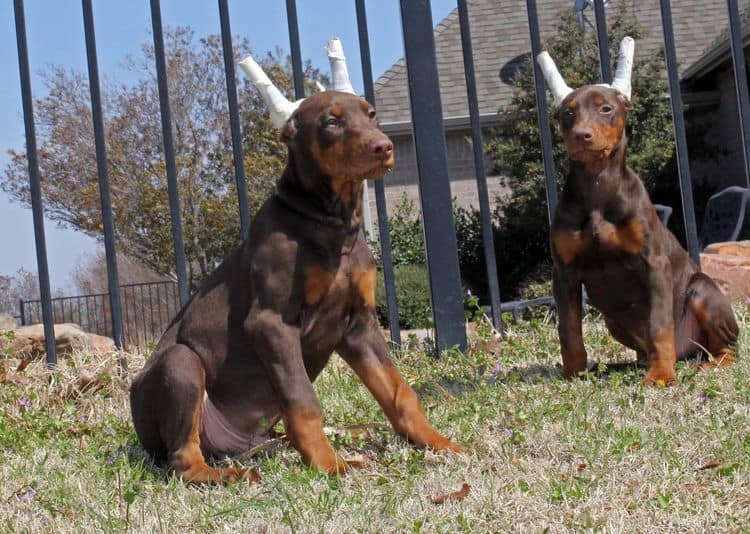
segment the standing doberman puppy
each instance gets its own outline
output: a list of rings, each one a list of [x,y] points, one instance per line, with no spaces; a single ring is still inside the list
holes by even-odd
[[[695,343],[708,348],[715,360],[708,365],[726,365],[731,362],[738,334],[738,327],[729,302],[711,279],[700,271],[670,231],[661,223],[640,179],[625,161],[627,143],[624,124],[632,104],[618,90],[600,86],[585,86],[570,93],[561,103],[557,114],[570,160],[570,171],[554,216],[551,233],[554,293],[559,313],[559,331],[565,376],[570,377],[586,369],[587,356],[582,337],[581,285],[585,286],[589,301],[603,314],[608,329],[617,340],[636,351],[639,360],[649,363],[645,383],[668,384],[675,380],[675,361],[697,350]]]
[[[392,363],[374,313],[376,266],[361,229],[363,180],[379,178],[394,165],[393,144],[379,129],[374,110],[362,98],[330,90],[308,97],[282,128],[281,139],[289,147],[288,163],[275,192],[265,203],[251,224],[248,240],[208,278],[174,319],[140,374],[134,379],[131,391],[131,406],[134,425],[143,447],[157,459],[165,459],[177,475],[195,482],[215,482],[254,478],[254,472],[209,467],[203,458],[237,454],[264,440],[278,419],[283,419],[287,435],[306,463],[332,474],[342,474],[350,467],[334,451],[323,432],[321,406],[311,385],[335,350],[346,360],[379,402],[396,431],[418,447],[460,451],[460,447],[438,433],[427,420],[412,388],[404,381]]]

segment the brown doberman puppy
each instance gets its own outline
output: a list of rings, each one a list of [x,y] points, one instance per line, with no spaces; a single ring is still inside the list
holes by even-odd
[[[675,361],[697,351],[698,347],[707,347],[714,359],[706,366],[727,365],[732,361],[739,329],[729,302],[711,278],[701,272],[671,232],[662,225],[639,177],[626,163],[627,140],[625,134],[625,121],[632,104],[616,90],[599,86],[584,86],[572,92],[562,102],[557,113],[570,161],[570,171],[554,216],[551,234],[554,294],[559,312],[559,332],[565,377],[571,377],[587,368],[587,356],[582,337],[582,284],[592,305],[602,313],[610,333],[620,342],[636,351],[639,360],[649,364],[644,383],[669,384],[675,380]]]
[[[377,179],[394,166],[393,144],[379,128],[374,109],[362,98],[330,90],[307,98],[281,129],[281,139],[288,147],[288,162],[274,194],[266,201],[251,224],[248,238],[204,283],[171,323],[146,365],[133,381],[130,397],[134,426],[144,448],[157,459],[164,459],[179,477],[198,483],[255,479],[256,472],[210,467],[204,458],[238,454],[265,440],[273,426],[282,418],[287,436],[307,464],[332,474],[342,474],[351,467],[335,452],[324,434],[321,407],[312,385],[335,351],[349,364],[378,401],[396,431],[418,447],[458,451],[463,449],[436,431],[426,419],[417,396],[393,365],[374,313],[376,266],[361,229],[364,179]]]

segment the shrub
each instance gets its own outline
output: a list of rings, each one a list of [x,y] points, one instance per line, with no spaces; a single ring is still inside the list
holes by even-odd
[[[411,265],[399,264],[394,267],[394,271],[399,319],[399,326],[404,329],[427,328],[432,327],[432,320],[428,274],[425,265]],[[387,305],[385,295],[383,273],[379,270],[377,279],[376,302],[376,311],[380,325],[388,325]]]

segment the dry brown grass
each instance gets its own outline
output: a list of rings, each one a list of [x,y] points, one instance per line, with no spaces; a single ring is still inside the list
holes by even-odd
[[[365,468],[343,480],[331,479],[302,467],[296,452],[283,445],[237,461],[260,468],[264,479],[258,485],[200,488],[183,484],[150,462],[137,444],[128,414],[127,379],[118,379],[116,357],[96,358],[79,353],[51,371],[38,361],[17,374],[13,359],[1,386],[0,451],[0,529],[11,531],[289,531],[536,531],[601,530],[609,532],[748,532],[750,523],[750,355],[747,348],[750,312],[737,308],[742,325],[740,362],[726,369],[701,374],[682,364],[677,385],[669,388],[641,387],[642,369],[603,369],[571,382],[559,379],[559,358],[554,326],[540,322],[516,324],[497,353],[447,354],[437,362],[412,349],[400,358],[399,368],[418,389],[431,419],[439,428],[468,446],[467,456],[443,455],[416,451],[386,429],[379,409],[351,372],[337,358],[316,385],[326,413],[327,424],[338,428],[373,423],[365,433],[340,431],[331,437],[343,454],[362,456]],[[605,334],[599,320],[586,320],[588,353],[605,362],[630,360],[632,356]],[[472,486],[465,498],[435,505],[432,499],[461,489],[464,482]],[[130,369],[140,369],[143,355],[128,355]]]

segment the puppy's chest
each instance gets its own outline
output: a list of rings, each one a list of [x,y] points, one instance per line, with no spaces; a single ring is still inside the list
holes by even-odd
[[[638,257],[643,253],[648,241],[648,229],[644,221],[636,215],[621,217],[611,219],[604,217],[600,211],[596,210],[591,212],[576,224],[562,225],[556,225],[552,235],[552,243],[558,258],[565,264],[580,263],[586,264],[595,263],[607,258],[629,256]]]
[[[346,329],[353,313],[361,313],[375,307],[375,288],[376,272],[374,263],[358,263],[344,259],[340,264],[334,267],[320,264],[312,264],[305,269],[303,306],[301,316],[301,325],[303,336],[330,339],[332,344],[338,342]]]

